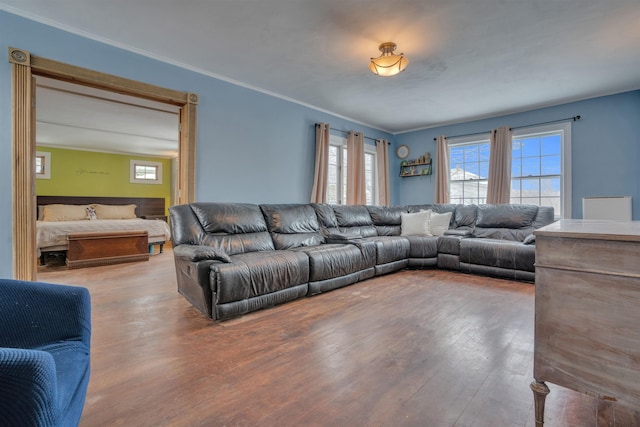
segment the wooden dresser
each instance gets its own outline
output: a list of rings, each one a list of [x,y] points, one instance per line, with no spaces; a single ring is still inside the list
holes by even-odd
[[[543,426],[545,398],[549,391],[545,381],[593,396],[600,399],[598,425],[627,425],[630,421],[620,423],[615,420],[615,411],[632,414],[640,408],[640,222],[626,222],[574,220],[561,220],[536,231],[535,337],[534,352],[534,381],[531,385],[535,398],[536,426]],[[631,426],[640,421],[637,415],[632,415]]]

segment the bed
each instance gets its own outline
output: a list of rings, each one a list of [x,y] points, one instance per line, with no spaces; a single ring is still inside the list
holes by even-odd
[[[149,252],[153,251],[153,245],[159,245],[161,253],[166,241],[170,239],[170,230],[166,221],[165,206],[165,198],[105,197],[49,196],[37,196],[38,216],[36,237],[38,254],[41,265],[45,265],[47,256],[53,254],[65,254],[68,248],[68,235],[75,233],[116,232],[127,231],[146,231],[148,235]]]

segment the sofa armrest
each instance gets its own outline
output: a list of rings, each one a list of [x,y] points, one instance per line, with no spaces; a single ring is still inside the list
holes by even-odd
[[[192,262],[196,262],[204,260],[215,260],[227,263],[231,263],[231,259],[227,253],[221,250],[205,245],[179,245],[173,249],[175,258],[185,258]]]
[[[0,397],[0,413],[6,425],[28,425],[49,426],[58,425],[57,379],[55,363],[51,354],[43,351],[12,348],[0,348]]]
[[[333,233],[326,236],[326,243],[348,243],[360,240],[363,237],[359,234],[350,233]]]
[[[91,326],[91,308],[89,291],[83,287],[62,285],[6,279],[0,279],[0,292],[2,296],[0,300],[0,347],[6,347],[30,349],[61,341],[78,340],[90,348]]]
[[[463,237],[468,237],[472,236],[472,231],[470,230],[462,230],[450,229],[444,231],[444,235],[456,236]]]

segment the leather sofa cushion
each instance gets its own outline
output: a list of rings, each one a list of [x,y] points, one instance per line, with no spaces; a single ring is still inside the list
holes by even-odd
[[[231,256],[231,263],[215,263],[210,266],[210,282],[211,288],[215,293],[215,299],[214,304],[228,303],[271,293],[280,290],[307,283],[309,279],[309,264],[308,257],[303,253],[291,251],[263,251],[239,254]]]
[[[192,203],[191,207],[199,221],[205,233],[216,233],[237,234],[254,233],[267,231],[267,227],[261,211],[258,205],[239,203],[204,203]]]
[[[314,209],[311,205],[293,204],[271,204],[260,206],[264,216],[275,247],[277,249],[287,249],[302,246],[313,246],[321,244],[325,242],[324,236],[320,233],[320,226]]]
[[[331,205],[327,204],[320,204],[312,203],[311,205],[315,210],[320,227],[324,229],[338,229],[338,222],[335,215],[334,211]]]
[[[247,252],[274,250],[273,242],[267,230],[266,222],[258,205],[234,203],[192,203],[194,204],[174,206],[170,208],[173,246],[185,244],[192,245],[205,245],[230,255]]]
[[[476,223],[478,207],[477,205],[458,205],[455,210],[453,221],[453,228],[466,227],[473,227]]]
[[[460,255],[460,242],[463,236],[449,235],[444,235],[437,238],[437,249],[438,253],[456,255]]]
[[[399,236],[401,233],[401,214],[408,212],[406,208],[401,206],[388,207],[384,206],[368,206],[366,207],[370,214],[371,219],[375,227],[378,236]]]
[[[410,245],[406,237],[394,236],[378,236],[376,237],[365,238],[361,241],[369,241],[374,243],[376,248],[376,265],[381,265],[405,259],[408,257]]]
[[[438,252],[437,243],[438,237],[432,236],[404,236],[409,242],[409,251],[408,258],[433,258],[437,257]]]
[[[339,227],[353,227],[372,226],[373,223],[369,212],[365,206],[355,205],[333,205],[334,213]]]
[[[388,207],[386,206],[365,206],[368,211],[373,225],[380,226],[401,225],[401,214],[408,212],[406,208],[401,206]]]
[[[538,207],[534,205],[508,205],[479,205],[478,209],[476,226],[484,228],[498,228],[517,229],[525,227],[530,227],[533,223],[537,215]]]
[[[512,270],[517,269],[528,271],[533,271],[535,259],[535,247],[517,242],[512,242],[494,239],[487,239],[470,238],[466,239],[462,239],[460,245],[460,262],[478,265],[483,265]]]
[[[499,228],[491,228],[475,227],[473,234],[474,237],[494,239],[509,241],[522,242],[527,236],[533,232],[533,227],[526,227],[521,229]]]
[[[354,244],[324,244],[317,246],[308,246],[292,249],[292,251],[303,253],[308,257],[309,271],[309,282],[326,280],[348,275],[374,266],[375,262],[375,251],[362,251],[358,245]]]

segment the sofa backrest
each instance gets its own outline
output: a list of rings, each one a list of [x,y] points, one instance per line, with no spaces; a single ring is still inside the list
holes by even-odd
[[[314,208],[309,204],[262,204],[260,207],[264,216],[268,230],[272,238],[275,249],[280,250],[303,246],[314,246],[324,243],[325,239],[320,230],[320,225]]]
[[[394,206],[390,207],[384,206],[366,206],[371,218],[371,220],[379,236],[399,236],[401,233],[402,213],[407,213],[408,211],[407,207],[403,206]]]
[[[481,237],[517,241],[522,241],[537,228],[547,224],[553,222],[553,208],[547,207],[543,208],[539,217],[539,207],[535,205],[512,205],[508,204],[500,205],[485,205],[478,205],[477,212],[477,218],[474,231],[473,233],[474,237]]]
[[[341,233],[356,234],[365,237],[370,237],[377,236],[377,231],[373,224],[370,214],[366,207],[362,205],[332,205],[332,206],[338,227]]]
[[[169,209],[171,218],[172,240],[174,245],[186,244],[210,246],[223,251],[230,255],[242,253],[269,250],[273,250],[274,246],[261,210],[259,205],[239,203],[199,203],[175,206]]]

